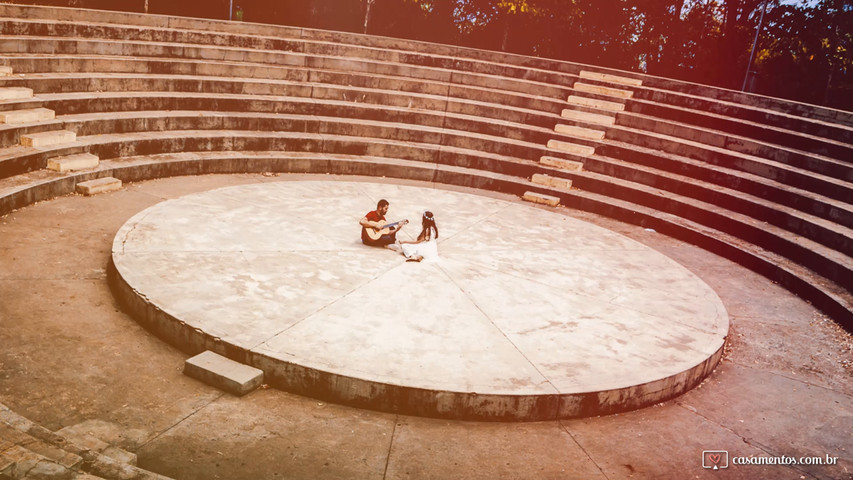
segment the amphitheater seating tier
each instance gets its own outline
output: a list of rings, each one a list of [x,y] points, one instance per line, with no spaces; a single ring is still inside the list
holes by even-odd
[[[843,326],[853,326],[853,113],[634,73],[566,62],[406,40],[288,27],[74,9],[0,4],[0,65],[12,68],[1,71],[0,90],[7,88],[12,99],[0,100],[0,113],[48,108],[55,116],[0,125],[0,216],[36,202],[75,192],[81,183],[112,177],[126,183],[170,176],[249,172],[325,173],[408,179],[509,193],[539,203],[564,205],[637,224],[702,247],[763,274],[821,308]],[[83,474],[75,462],[111,462],[71,446],[50,457],[0,442],[0,477],[13,463],[7,454],[17,452],[33,464],[56,465]],[[21,145],[23,137],[64,131],[75,134],[73,141],[36,148]],[[88,154],[84,170],[47,167],[81,154]],[[15,417],[47,445],[56,445],[56,435]],[[85,472],[110,478],[156,478],[136,469],[124,476],[107,476],[108,469],[89,469]],[[559,143],[575,145],[574,151],[548,148]],[[14,415],[0,404],[0,414]]]

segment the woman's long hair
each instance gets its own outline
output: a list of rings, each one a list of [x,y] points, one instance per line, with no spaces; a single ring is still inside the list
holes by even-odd
[[[422,216],[422,230],[418,238],[421,238],[425,241],[431,240],[433,231],[435,235],[434,238],[438,238],[439,234],[434,218],[433,213],[429,211],[425,211]]]

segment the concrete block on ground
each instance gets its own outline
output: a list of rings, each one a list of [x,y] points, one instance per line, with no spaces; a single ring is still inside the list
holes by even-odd
[[[13,70],[11,66],[0,65],[0,77],[4,77],[13,75]]]
[[[0,123],[11,124],[33,123],[36,122],[51,120],[55,118],[55,111],[45,108],[36,108],[34,109],[29,109],[0,112]]]
[[[572,181],[569,179],[554,177],[544,174],[537,174],[532,175],[531,181],[534,183],[560,189],[570,189],[572,185]]]
[[[608,111],[624,111],[625,105],[621,103],[602,100],[587,97],[583,97],[574,95],[570,95],[566,101],[571,104]]]
[[[642,86],[642,81],[638,79],[618,76],[616,75],[600,73],[588,71],[580,71],[580,78],[599,81],[619,84],[629,86]]]
[[[590,123],[602,125],[614,125],[616,118],[611,116],[586,112],[580,110],[568,109],[564,109],[561,114],[563,118],[580,122]]]
[[[210,351],[206,351],[185,361],[184,374],[202,381],[210,385],[238,396],[242,396],[260,386],[263,380],[263,371],[259,369],[234,361]]]
[[[111,177],[104,177],[97,179],[78,183],[76,186],[76,191],[86,196],[118,190],[123,186],[121,180]]]
[[[582,83],[581,82],[577,82],[573,85],[573,89],[584,92],[626,99],[631,98],[633,94],[633,92],[629,90],[619,89],[611,87]]]
[[[559,133],[579,138],[595,140],[600,140],[604,139],[605,131],[583,127],[561,124],[555,125],[555,131]]]
[[[33,90],[29,88],[23,87],[4,87],[0,89],[0,100],[11,100],[33,98]]]
[[[63,173],[66,172],[96,168],[99,164],[99,156],[89,153],[82,153],[80,154],[50,158],[47,164],[48,169]]]
[[[55,131],[51,131],[24,135],[21,136],[21,145],[26,146],[39,148],[40,147],[46,147],[58,144],[69,143],[76,141],[76,133],[66,130],[59,130]]]
[[[529,191],[528,191],[523,194],[522,198],[527,201],[535,203],[543,204],[551,206],[555,206],[559,205],[559,198],[554,196],[547,195]]]
[[[589,156],[595,153],[595,148],[590,146],[576,144],[552,139],[548,141],[547,148],[562,151],[580,156]]]
[[[583,163],[576,161],[568,160],[560,158],[548,156],[542,156],[540,159],[540,163],[543,165],[549,166],[565,170],[574,171],[581,171],[583,168]]]

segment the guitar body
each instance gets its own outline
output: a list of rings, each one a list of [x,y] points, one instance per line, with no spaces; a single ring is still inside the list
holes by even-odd
[[[392,223],[384,225],[381,229],[374,228],[370,227],[365,227],[365,231],[368,237],[372,240],[377,240],[383,235],[390,234],[397,230],[402,226],[409,222],[407,220],[403,220],[401,221]]]

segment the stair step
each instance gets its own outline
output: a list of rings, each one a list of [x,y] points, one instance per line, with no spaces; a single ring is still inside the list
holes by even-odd
[[[56,447],[37,438],[3,421],[0,421],[0,438],[4,439],[0,444],[0,451],[6,451],[10,446],[16,445],[48,459],[67,468],[74,468],[80,465],[84,461],[81,457],[75,454]]]
[[[82,153],[73,155],[52,158],[48,160],[47,167],[48,169],[62,173],[66,172],[96,168],[99,164],[99,156],[89,153]]]
[[[263,371],[253,367],[234,361],[210,351],[206,351],[185,361],[184,374],[202,381],[210,385],[238,396],[242,396],[260,386],[263,380]]]
[[[572,181],[569,179],[554,177],[544,174],[537,174],[539,173],[533,175],[531,179],[532,183],[543,185],[555,188],[569,190],[567,189],[571,189]]]
[[[0,100],[8,100],[25,99],[33,97],[33,90],[29,88],[23,87],[4,87],[0,89]]]
[[[608,111],[624,111],[625,105],[621,103],[602,100],[586,97],[572,95],[568,97],[567,102],[571,104]]]
[[[98,178],[98,179],[81,182],[76,185],[76,191],[86,196],[113,191],[121,189],[122,185],[121,180],[111,177]]]
[[[529,191],[528,191],[523,194],[522,199],[535,203],[543,204],[551,206],[555,206],[559,205],[559,198],[554,196],[547,195]]]
[[[604,139],[605,131],[570,125],[559,124],[554,127],[556,132],[580,138],[595,140],[600,140]]]
[[[58,130],[24,135],[21,136],[21,145],[25,146],[38,148],[56,145],[58,144],[69,143],[76,141],[76,133],[65,130]]]
[[[49,479],[54,478],[59,479],[74,478],[75,472],[72,470],[49,459],[38,453],[19,445],[16,445],[3,452],[4,457],[11,461],[11,465],[5,466],[8,473],[4,474],[10,478],[28,478]],[[0,474],[4,473],[1,469]]]
[[[88,449],[95,451],[120,462],[130,465],[137,465],[137,455],[133,453],[112,445],[96,437],[87,431],[88,424],[84,423],[72,426],[66,427],[56,432],[75,444]]]
[[[31,123],[55,119],[55,111],[45,108],[34,108],[36,109],[14,110],[15,111],[0,112],[0,123],[11,124]]]
[[[632,97],[633,92],[629,90],[619,89],[615,88],[577,82],[573,85],[573,89],[584,92],[627,99]]]
[[[615,124],[616,118],[611,116],[586,112],[580,110],[568,109],[564,109],[561,114],[562,117],[566,119],[575,121],[609,126]]]
[[[12,471],[17,463],[14,460],[4,454],[0,453],[0,479],[11,478]]]
[[[0,77],[5,77],[10,76],[13,74],[13,70],[11,66],[0,65]]]
[[[594,147],[584,145],[580,145],[553,139],[548,141],[547,148],[562,151],[580,156],[589,156],[595,153]]]
[[[540,164],[570,171],[581,171],[583,168],[583,164],[584,163],[555,157],[547,156],[542,156],[540,159]]]
[[[599,81],[619,84],[629,86],[642,86],[642,81],[638,79],[617,76],[610,74],[606,74],[588,71],[580,71],[580,78]]]

